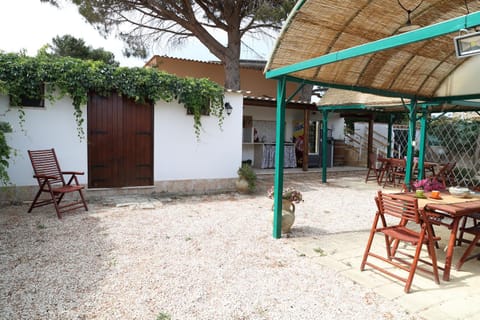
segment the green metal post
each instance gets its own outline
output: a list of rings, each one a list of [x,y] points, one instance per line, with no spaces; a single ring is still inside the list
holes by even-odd
[[[407,108],[409,113],[409,127],[408,134],[407,155],[406,168],[405,179],[405,183],[407,190],[411,189],[411,183],[413,164],[413,147],[412,143],[415,137],[416,123],[416,117],[415,108],[417,101],[412,99],[410,104]]]
[[[322,110],[323,119],[322,126],[322,183],[326,183],[327,181],[327,167],[328,147],[328,140],[327,142],[328,136],[328,111],[326,110]]]
[[[387,158],[391,158],[392,156],[392,135],[393,123],[395,115],[394,114],[390,114],[388,124],[387,143]]]
[[[274,196],[274,208],[273,231],[273,237],[277,239],[281,237],[282,213],[283,176],[284,158],[284,140],[285,118],[286,92],[286,77],[281,77],[277,82],[276,130],[275,162]]]
[[[418,180],[425,178],[423,177],[424,171],[425,149],[425,145],[427,129],[427,116],[428,114],[426,105],[422,105],[422,115],[420,119],[421,128],[420,129],[420,139],[419,148],[418,169]]]

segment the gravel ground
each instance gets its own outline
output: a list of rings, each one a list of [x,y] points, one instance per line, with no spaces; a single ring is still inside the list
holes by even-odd
[[[62,220],[58,220],[51,207],[38,208],[28,215],[26,205],[0,207],[0,319],[302,319],[418,319],[397,305],[360,286],[294,250],[287,237],[276,240],[272,238],[271,215],[272,201],[260,193],[253,196],[230,194],[175,198],[125,199],[106,199],[102,202],[90,203],[90,212],[67,213]],[[323,185],[314,180],[295,185],[302,191],[305,201],[297,205],[297,218],[290,237],[307,237],[323,234],[369,229],[374,209],[373,188],[353,191],[343,183]],[[339,214],[348,214],[349,219],[339,219]],[[267,180],[261,188],[266,189]]]

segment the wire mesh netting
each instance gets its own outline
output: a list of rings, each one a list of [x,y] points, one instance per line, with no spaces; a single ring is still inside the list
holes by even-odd
[[[429,119],[427,129],[427,140],[425,143],[425,161],[437,163],[436,174],[446,164],[450,163],[455,165],[453,172],[455,180],[454,185],[464,186],[480,190],[480,119],[475,113],[476,118],[468,118],[464,119],[458,118],[440,117]],[[395,158],[402,158],[407,155],[408,139],[408,125],[403,125],[395,124],[392,129],[391,156]],[[366,163],[366,159],[360,157],[368,153],[368,146],[366,142],[368,140],[367,131],[368,123],[355,123],[355,136],[347,141],[347,134],[345,142],[349,145],[358,150],[358,159],[363,159],[362,163]],[[376,144],[375,141],[387,141],[387,124],[376,124],[373,140],[373,149],[376,154],[385,156],[386,152],[387,142]],[[418,156],[418,149],[420,145],[420,128],[418,127],[415,134],[415,156]]]
[[[439,164],[437,171],[444,165],[448,163],[456,164],[453,173],[455,180],[455,184],[472,188],[480,188],[480,119],[470,118],[464,119],[443,117],[435,118],[429,120],[427,131],[427,137],[425,155],[425,160],[429,162],[434,162]],[[396,158],[402,158],[407,155],[408,139],[408,126],[404,125],[394,125],[392,132],[392,156]],[[415,136],[416,145],[414,149],[417,156],[420,143],[420,129],[417,128]]]
[[[476,120],[470,120],[446,118],[437,118],[430,121],[428,125],[425,158],[426,160],[443,164],[448,163],[455,163],[456,165],[453,174],[458,185],[472,187],[476,188],[480,187],[480,121]]]
[[[398,158],[402,158],[406,156],[407,155],[408,137],[408,126],[404,126],[396,125],[393,127],[392,140],[393,140],[392,153],[393,157]]]

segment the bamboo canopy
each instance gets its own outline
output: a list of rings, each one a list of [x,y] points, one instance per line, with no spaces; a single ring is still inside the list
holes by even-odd
[[[291,13],[276,44],[266,68],[267,76],[269,71],[288,66],[339,51],[393,36],[402,34],[402,27],[406,26],[408,16],[405,8],[409,10],[414,9],[410,14],[411,24],[425,27],[479,11],[479,2],[474,0],[360,0],[353,1],[336,0],[307,0],[298,2],[296,7]],[[439,91],[446,79],[462,65],[471,60],[480,61],[477,57],[460,59],[456,57],[453,39],[459,32],[447,34],[416,42],[404,44],[376,52],[307,68],[290,73],[289,76],[328,86],[384,95],[425,99],[446,94]],[[462,94],[478,93],[478,87],[475,92],[462,92]]]
[[[365,106],[365,111],[374,111],[386,108],[392,112],[404,112],[403,103],[407,103],[411,102],[407,99],[402,102],[402,99],[397,97],[389,97],[381,96],[354,91],[337,89],[329,89],[317,104],[319,110],[330,107],[343,106],[342,112],[350,106],[353,108],[359,105]]]
[[[338,89],[329,89],[317,104],[317,110],[327,109],[345,114],[351,113],[356,114],[373,113],[401,113],[406,112],[405,106],[411,103],[411,99],[402,99],[398,97],[382,96],[355,91]],[[472,100],[472,104],[468,105],[465,101],[458,101],[456,105],[454,100],[450,103],[427,104],[426,106],[421,103],[414,105],[416,112],[420,112],[424,109],[431,113],[456,112],[463,112],[480,111],[480,106]]]
[[[455,53],[454,37],[463,32],[472,33],[480,23],[480,9],[478,1],[474,0],[299,0],[289,16],[265,69],[266,79],[277,79],[277,121],[276,132],[273,237],[281,238],[281,217],[283,184],[285,103],[288,99],[285,90],[287,82],[296,82],[301,85],[310,84],[337,89],[344,89],[384,96],[401,98],[401,106],[384,106],[378,110],[394,112],[392,108],[403,108],[408,114],[409,122],[405,184],[409,188],[412,174],[414,129],[418,118],[421,122],[418,167],[419,172],[423,171],[427,116],[430,112],[462,110],[458,107],[480,111],[480,102],[471,99],[480,99],[477,71],[480,67],[480,56],[459,59]],[[372,102],[361,103],[357,101],[356,105],[326,105],[317,107],[322,111],[322,154],[327,155],[327,137],[328,113],[332,111],[364,111],[372,107]],[[322,157],[322,182],[326,182],[326,157]]]

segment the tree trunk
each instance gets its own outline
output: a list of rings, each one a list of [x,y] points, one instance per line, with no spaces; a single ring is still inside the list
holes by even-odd
[[[240,34],[237,29],[237,31],[229,32],[228,37],[228,45],[226,49],[226,53],[223,60],[225,75],[225,89],[239,90],[241,89],[240,82],[240,60],[241,42],[241,38]]]

